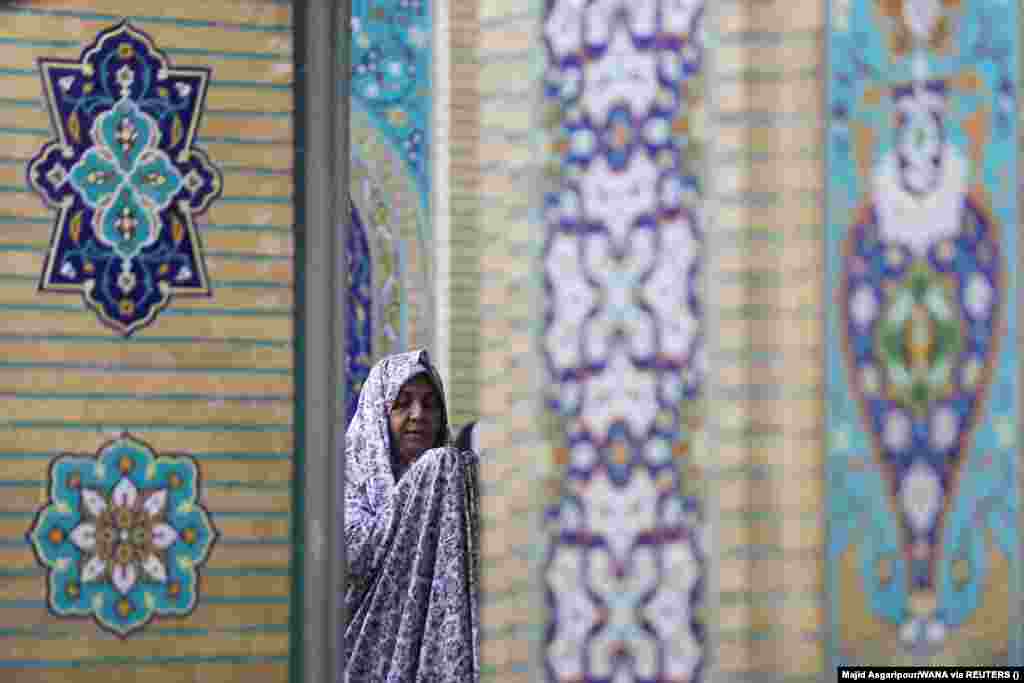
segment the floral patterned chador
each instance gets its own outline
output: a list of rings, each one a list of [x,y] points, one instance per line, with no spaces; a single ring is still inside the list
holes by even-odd
[[[345,534],[349,582],[344,602],[349,621],[344,636],[343,683],[467,683],[478,679],[478,615],[477,611],[478,533],[476,455],[447,446],[428,450],[397,478],[392,466],[387,415],[402,386],[423,366],[441,395],[441,381],[426,352],[421,350],[387,357],[373,367],[361,391],[356,412],[348,428],[345,441]],[[446,413],[441,427],[449,443]]]

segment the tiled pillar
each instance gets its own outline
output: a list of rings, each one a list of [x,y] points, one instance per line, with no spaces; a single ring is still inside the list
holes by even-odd
[[[704,269],[705,265],[704,163],[709,143],[705,129],[705,52],[709,6],[701,2],[581,2],[560,0],[546,3],[543,18],[544,56],[542,120],[544,175],[537,201],[543,200],[543,333],[541,338],[547,435],[551,440],[557,485],[545,517],[543,674],[547,680],[703,680],[708,671],[707,545],[705,502],[695,455],[707,427],[702,396],[706,374]]]

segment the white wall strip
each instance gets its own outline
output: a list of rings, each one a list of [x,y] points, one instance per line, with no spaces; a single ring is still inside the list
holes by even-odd
[[[451,393],[450,309],[451,285],[450,156],[449,152],[451,96],[450,67],[451,47],[449,12],[449,0],[434,0],[433,7],[432,81],[431,172],[432,182],[430,198],[434,244],[427,246],[433,249],[435,268],[434,286],[435,322],[433,354],[447,392]]]

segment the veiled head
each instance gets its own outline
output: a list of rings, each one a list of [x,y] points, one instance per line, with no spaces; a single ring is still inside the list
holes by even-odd
[[[357,408],[346,434],[346,454],[349,486],[372,478],[380,478],[394,482],[411,462],[431,448],[447,445],[449,441],[448,424],[441,380],[426,351],[421,349],[386,357],[374,365],[361,390]]]

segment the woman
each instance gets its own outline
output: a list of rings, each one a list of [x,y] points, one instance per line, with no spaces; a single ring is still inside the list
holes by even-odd
[[[346,433],[345,523],[348,581],[345,602],[348,624],[344,633],[344,683],[467,683],[478,679],[477,547],[478,529],[475,455],[449,447],[449,431],[441,381],[425,350],[419,350],[384,358],[373,367],[361,391],[356,411]]]

